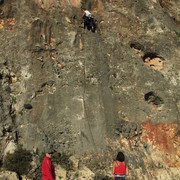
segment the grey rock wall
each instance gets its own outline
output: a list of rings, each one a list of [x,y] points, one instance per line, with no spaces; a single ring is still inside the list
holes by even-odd
[[[0,1],[0,36],[1,40],[0,49],[0,108],[1,115],[0,128],[1,151],[3,152],[8,142],[13,140],[16,144],[22,144],[24,148],[41,153],[51,144],[56,151],[70,153],[86,157],[86,153],[96,154],[88,163],[92,170],[97,171],[99,160],[110,172],[110,165],[118,150],[126,151],[132,172],[131,176],[140,177],[140,172],[147,178],[153,177],[157,168],[155,164],[155,158],[150,160],[153,156],[157,157],[161,154],[167,153],[171,165],[175,168],[179,167],[179,134],[179,116],[180,112],[179,97],[180,82],[179,65],[180,54],[179,49],[180,34],[179,27],[179,10],[173,1],[128,1],[84,1],[84,5],[81,1],[10,1]],[[91,9],[96,19],[97,29],[95,33],[79,28],[81,13],[80,9],[81,5]],[[142,170],[132,170],[137,166],[142,166]],[[166,158],[162,156],[162,164],[166,164]],[[173,169],[169,177],[175,177]],[[152,164],[153,168],[149,169]],[[153,154],[150,150],[154,150]]]

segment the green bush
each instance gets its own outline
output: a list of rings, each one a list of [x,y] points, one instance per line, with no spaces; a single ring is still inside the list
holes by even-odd
[[[77,171],[74,175],[75,178],[78,178],[79,177],[79,173]]]
[[[59,164],[67,170],[71,169],[71,165],[72,166],[70,162],[69,163],[69,159],[70,155],[69,155],[64,152],[60,153],[57,153],[53,154],[52,158],[52,162],[56,164]]]
[[[12,104],[16,104],[17,103],[16,98],[17,97],[12,97]]]
[[[31,164],[30,164],[32,160],[32,156],[30,152],[21,148],[17,148],[19,149],[17,150],[12,154],[7,154],[5,158],[3,163],[3,167],[4,169],[18,173],[19,175],[28,174],[28,173],[31,168]]]

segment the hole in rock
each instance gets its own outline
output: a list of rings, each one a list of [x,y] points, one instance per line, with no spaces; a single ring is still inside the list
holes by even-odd
[[[157,58],[161,58],[160,55],[159,57],[157,53],[149,52],[148,52],[144,54],[146,55],[143,56],[143,60],[144,62],[147,58],[152,59]]]
[[[153,103],[155,105],[159,105],[164,104],[164,102],[162,98],[156,95],[156,93],[155,93],[151,91],[151,92],[146,93],[144,96],[145,101],[147,101],[149,103]]]
[[[143,45],[139,44],[141,43],[135,42],[131,42],[130,45],[130,47],[136,49],[134,50],[143,51],[144,48]]]
[[[2,78],[2,74],[0,74],[0,81]]]
[[[152,67],[154,69],[159,71],[162,70],[164,66],[164,61],[163,63],[164,58],[160,57],[157,53],[153,53],[149,52],[147,53],[143,56],[143,60],[146,65]]]

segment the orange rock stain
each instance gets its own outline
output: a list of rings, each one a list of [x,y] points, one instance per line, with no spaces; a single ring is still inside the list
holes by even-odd
[[[142,122],[142,127],[143,131],[142,136],[142,140],[148,143],[151,142],[153,147],[155,147],[164,154],[169,165],[173,166],[180,167],[180,159],[179,155],[180,147],[180,138],[178,135],[178,124],[172,124],[164,123],[153,124],[150,122],[144,122],[143,124]]]
[[[3,29],[4,28],[8,30],[14,30],[16,21],[15,22],[15,18],[9,18],[5,20],[4,19],[0,19],[0,29]]]

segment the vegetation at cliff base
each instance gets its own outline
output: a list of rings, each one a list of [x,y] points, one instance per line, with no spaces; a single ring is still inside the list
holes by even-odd
[[[24,149],[20,148],[17,150],[12,154],[8,154],[6,155],[3,163],[3,167],[4,169],[18,173],[20,175],[27,174],[31,167],[32,156],[30,152]]]

